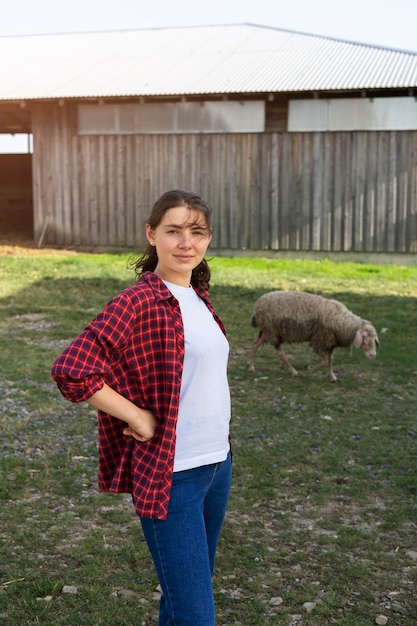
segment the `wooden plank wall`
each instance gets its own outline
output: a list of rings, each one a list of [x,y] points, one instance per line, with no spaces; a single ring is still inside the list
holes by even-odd
[[[133,246],[140,243],[144,222],[153,203],[165,190],[177,187],[195,190],[208,200],[214,210],[215,233],[212,247],[231,250],[316,251],[378,253],[417,253],[417,132],[362,132],[164,135],[76,136],[75,109],[66,106],[44,105],[38,107],[33,116],[34,142],[34,216],[35,238],[45,231],[45,244],[82,246]]]

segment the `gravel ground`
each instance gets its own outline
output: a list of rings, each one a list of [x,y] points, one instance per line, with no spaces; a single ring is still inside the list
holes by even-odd
[[[27,461],[43,458],[46,454],[73,454],[75,450],[80,455],[86,454],[96,445],[97,433],[95,422],[91,418],[91,430],[80,434],[80,414],[90,413],[93,419],[96,413],[78,405],[74,405],[62,399],[62,405],[59,409],[59,416],[55,417],[49,413],[35,409],[28,408],[27,400],[30,393],[29,389],[33,382],[23,379],[19,385],[15,382],[4,380],[0,381],[0,423],[2,424],[3,436],[0,441],[0,457],[14,456],[23,458]],[[52,395],[57,395],[55,384],[42,384],[38,383],[36,387],[41,388]],[[16,421],[20,421],[21,427],[16,429]]]

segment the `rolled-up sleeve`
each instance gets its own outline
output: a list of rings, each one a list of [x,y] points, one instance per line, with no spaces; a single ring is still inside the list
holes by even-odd
[[[63,396],[71,402],[81,402],[86,400],[102,387],[113,364],[132,332],[132,317],[134,313],[134,308],[127,293],[123,293],[111,300],[102,311],[68,347],[60,355],[53,364],[51,375]]]

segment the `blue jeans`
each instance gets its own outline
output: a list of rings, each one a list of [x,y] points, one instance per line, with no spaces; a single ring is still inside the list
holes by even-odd
[[[212,579],[217,544],[224,518],[229,497],[231,482],[231,456],[229,452],[228,458],[223,462],[174,473],[168,515],[166,521],[140,517],[145,538],[152,556],[162,591],[159,614],[159,626],[215,626],[215,612]]]

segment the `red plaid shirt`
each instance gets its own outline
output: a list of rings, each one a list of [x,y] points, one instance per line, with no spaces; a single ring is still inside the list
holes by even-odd
[[[137,405],[152,411],[157,421],[155,435],[150,441],[143,443],[122,434],[126,423],[103,412],[98,412],[99,461],[98,484],[101,491],[135,493],[136,511],[142,516],[166,519],[172,482],[177,420],[184,353],[184,331],[179,304],[167,287],[153,272],[143,274],[142,280],[114,297],[75,340],[69,345],[53,364],[52,376],[64,397],[73,402],[83,402],[103,386],[104,382]],[[222,330],[226,334],[223,324],[215,312],[206,291],[195,290],[204,301]]]

